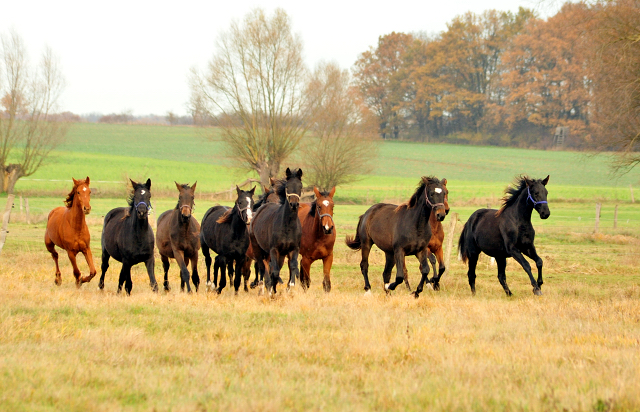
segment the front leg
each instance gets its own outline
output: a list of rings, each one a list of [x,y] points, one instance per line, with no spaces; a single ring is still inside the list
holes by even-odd
[[[538,272],[538,276],[537,283],[539,289],[543,283],[542,271],[543,265],[543,261],[537,253],[534,245],[532,244],[527,250],[523,252],[526,256],[535,261]]]
[[[188,268],[187,267],[184,258],[183,250],[179,250],[174,247],[173,252],[174,257],[180,268],[181,284],[181,291],[185,292],[184,291],[185,285],[188,293],[191,293],[191,289],[190,284]]]
[[[190,258],[192,273],[191,277],[193,283],[196,290],[197,293],[199,289],[200,280],[198,272],[197,263],[198,265],[198,255],[197,250],[194,255]]]
[[[242,273],[245,266],[245,258],[244,256],[240,258],[235,260],[235,273],[234,282],[235,294],[237,295],[243,278]],[[246,283],[245,286],[246,288]]]
[[[155,256],[152,254],[150,258],[146,261],[145,262],[146,269],[148,274],[150,285],[152,291],[157,293],[158,291],[158,285],[155,276]]]
[[[282,282],[279,275],[280,269],[278,262],[279,262],[279,255],[276,249],[272,248],[270,251],[270,267],[268,271],[266,276],[265,283],[268,293],[272,295],[276,293],[276,288],[277,284]]]
[[[441,278],[446,270],[444,262],[443,248],[441,247],[433,254],[431,256],[435,254],[435,258],[432,264],[434,270],[434,279],[432,277],[433,289],[437,291],[441,289],[440,288],[439,283]],[[435,274],[436,273],[435,266],[435,262],[436,258],[438,263],[438,268],[437,277]]]
[[[429,265],[428,253],[427,250],[424,250],[419,252],[416,256],[420,263],[421,274],[422,274],[420,282],[415,292],[414,293],[414,297],[418,298],[420,293],[423,291],[424,285],[425,283],[429,283],[428,275],[430,270]]]
[[[90,281],[95,277],[97,272],[95,267],[94,264],[93,257],[91,252],[90,247],[87,246],[82,252],[88,264],[90,273],[89,276],[81,278],[81,283],[86,283]]]
[[[294,287],[296,278],[300,278],[300,274],[298,264],[299,249],[296,248],[287,255],[289,260],[288,265],[290,274],[289,281],[289,288]]]
[[[531,267],[527,260],[525,259],[523,255],[515,246],[516,245],[512,245],[506,250],[509,254],[514,260],[520,264],[527,274],[533,287],[533,293],[536,295],[542,295],[540,288],[535,280],[531,271]]]
[[[404,282],[404,263],[405,255],[404,251],[400,246],[395,250],[394,257],[397,272],[395,281],[389,285],[385,287],[389,290],[395,290],[395,288]]]
[[[331,291],[331,281],[330,274],[332,266],[333,258],[333,252],[330,252],[332,253],[324,258],[323,259],[323,273],[324,277],[323,284],[324,291],[328,293]]]
[[[163,285],[166,292],[168,292],[171,290],[170,283],[168,278],[168,274],[170,267],[170,262],[168,257],[164,255],[161,255],[161,259],[163,267],[164,275],[164,281]]]
[[[78,289],[81,285],[81,281],[80,276],[81,274],[76,261],[76,252],[69,250],[67,250],[68,256],[71,262],[73,269],[73,273],[76,280],[76,285]]]
[[[310,286],[310,268],[313,261],[304,255],[301,259],[300,268],[300,279],[302,287],[306,291]]]

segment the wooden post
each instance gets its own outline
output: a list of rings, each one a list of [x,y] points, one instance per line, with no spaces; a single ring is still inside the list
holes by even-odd
[[[634,200],[633,189],[632,184],[630,184],[630,188],[631,202],[634,203],[635,203]]]
[[[458,219],[458,213],[453,212],[455,213],[451,213],[450,222],[449,229],[448,227],[446,238],[446,247],[444,252],[445,268],[446,268],[445,273],[449,273],[450,257],[452,250],[455,230]]]
[[[7,235],[8,231],[8,225],[12,208],[14,203],[15,195],[10,193],[7,198],[7,202],[5,208],[2,221],[2,228],[0,231],[0,253],[1,253],[6,240]]]
[[[613,227],[614,229],[617,228],[618,210],[618,206],[616,203],[614,211],[614,222]]]
[[[23,198],[21,194],[20,196],[20,212],[24,211],[23,210]]]
[[[601,203],[596,203],[596,209],[595,224],[595,228],[594,233],[598,233],[599,225],[601,210]]]
[[[29,205],[28,198],[25,198],[25,202],[26,218],[26,223],[29,224],[30,224],[30,210]]]

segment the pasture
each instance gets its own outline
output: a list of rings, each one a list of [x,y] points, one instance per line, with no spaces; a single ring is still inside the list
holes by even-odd
[[[102,292],[97,289],[97,278],[76,290],[68,258],[61,252],[62,286],[54,286],[54,264],[44,247],[45,212],[61,204],[69,183],[20,180],[16,190],[29,196],[33,220],[27,225],[24,213],[15,207],[0,265],[0,410],[173,410],[529,410],[609,411],[640,410],[640,271],[640,206],[629,202],[629,183],[636,184],[632,175],[615,181],[606,177],[606,160],[562,152],[521,151],[513,149],[383,143],[379,169],[387,174],[366,176],[363,180],[336,191],[335,223],[338,230],[330,294],[323,293],[319,261],[311,267],[311,289],[305,293],[300,286],[271,300],[252,291],[235,296],[228,287],[220,296],[201,291],[190,295],[178,292],[179,272],[174,262],[170,271],[171,293],[151,293],[144,265],[134,266],[132,296],[115,294],[120,264],[112,261]],[[551,217],[543,222],[535,213],[536,245],[544,263],[543,297],[534,297],[525,272],[510,259],[506,276],[514,296],[506,298],[489,259],[483,255],[478,266],[477,296],[471,297],[464,266],[453,253],[439,293],[428,289],[414,300],[402,285],[388,297],[383,291],[381,274],[385,256],[375,247],[369,260],[373,295],[364,297],[359,255],[346,248],[343,236],[354,233],[358,218],[374,200],[406,200],[423,173],[447,177],[452,211],[464,222],[478,206],[497,205],[503,189],[520,167],[537,176],[552,174],[548,188]],[[71,152],[66,146],[35,178],[51,180],[90,177],[94,180],[114,181],[152,176],[154,219],[177,204],[174,182],[198,182],[195,216],[199,221],[214,201],[207,195],[246,178],[245,172],[225,168],[224,160],[198,148],[200,157],[187,161],[191,148],[178,149],[170,160],[173,143],[200,139],[192,129],[142,126],[138,154],[128,146],[134,126],[76,125],[71,132],[93,136],[98,149],[90,144]],[[124,187],[114,185],[92,197],[88,220],[94,254],[99,263],[102,218],[110,208],[124,205]],[[420,276],[415,258],[407,257],[411,286],[415,289]],[[594,234],[594,201],[604,202],[599,233]],[[173,142],[145,157],[155,138]],[[110,128],[123,135],[106,145]],[[434,165],[427,160],[447,154],[449,160]],[[613,205],[618,204],[618,228],[613,228]],[[161,279],[161,263],[156,249],[156,278]],[[79,256],[80,270],[86,275],[87,263]],[[517,154],[512,164],[505,158],[509,150]],[[462,169],[444,164],[459,159]],[[202,257],[199,276],[207,276]],[[46,186],[45,197],[32,196]],[[463,227],[457,224],[454,246]],[[415,158],[411,168],[400,167]],[[442,224],[448,228],[451,213]]]

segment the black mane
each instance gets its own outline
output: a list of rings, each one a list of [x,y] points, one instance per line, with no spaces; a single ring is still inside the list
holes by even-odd
[[[513,185],[509,186],[505,189],[505,195],[502,199],[502,206],[496,214],[498,216],[507,208],[515,204],[516,204],[517,200],[520,195],[527,187],[527,180],[531,182],[532,180],[525,175],[519,175],[514,181]]]
[[[265,203],[266,203],[269,196],[274,193],[274,191],[273,187],[261,195],[259,196],[258,200],[254,203],[253,207],[253,211],[257,211],[257,209]]]
[[[403,203],[396,208],[396,212],[397,211],[403,208],[411,209],[416,205],[419,197],[425,190],[428,185],[432,183],[440,183],[440,180],[434,176],[423,176],[420,181],[416,190],[409,200],[409,201]]]

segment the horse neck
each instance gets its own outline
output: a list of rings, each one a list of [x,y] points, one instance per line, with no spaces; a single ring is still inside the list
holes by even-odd
[[[137,212],[134,207],[133,210],[128,218],[133,226],[135,231],[146,232],[149,228],[150,226],[148,220],[148,215],[147,213],[147,218],[143,219],[138,218]]]
[[[77,228],[81,228],[85,223],[85,217],[83,209],[80,203],[79,199],[76,195],[70,208],[69,207],[68,218],[69,222],[73,227]]]
[[[181,230],[187,232],[189,229],[191,221],[188,218],[185,222],[182,218],[182,216],[181,209],[175,209],[174,211],[174,215],[175,215],[174,219],[177,224],[177,227]]]
[[[528,200],[528,194],[526,190],[523,190],[520,194],[517,201],[515,205],[515,209],[517,217],[520,217],[526,221],[531,223],[531,218],[533,210],[533,206]]]
[[[233,206],[231,221],[231,225],[233,229],[233,234],[239,234],[244,235],[247,229],[247,225],[241,217],[237,204]]]
[[[417,228],[421,228],[425,226],[430,224],[429,220],[430,222],[432,208],[426,204],[426,202],[421,196],[416,203],[415,208],[407,209],[408,214],[410,215],[415,224]]]
[[[283,217],[283,223],[288,223],[295,222],[295,219],[299,219],[298,216],[297,211],[292,211],[289,205],[287,200],[285,200],[281,205],[281,209],[282,209],[281,213]]]

